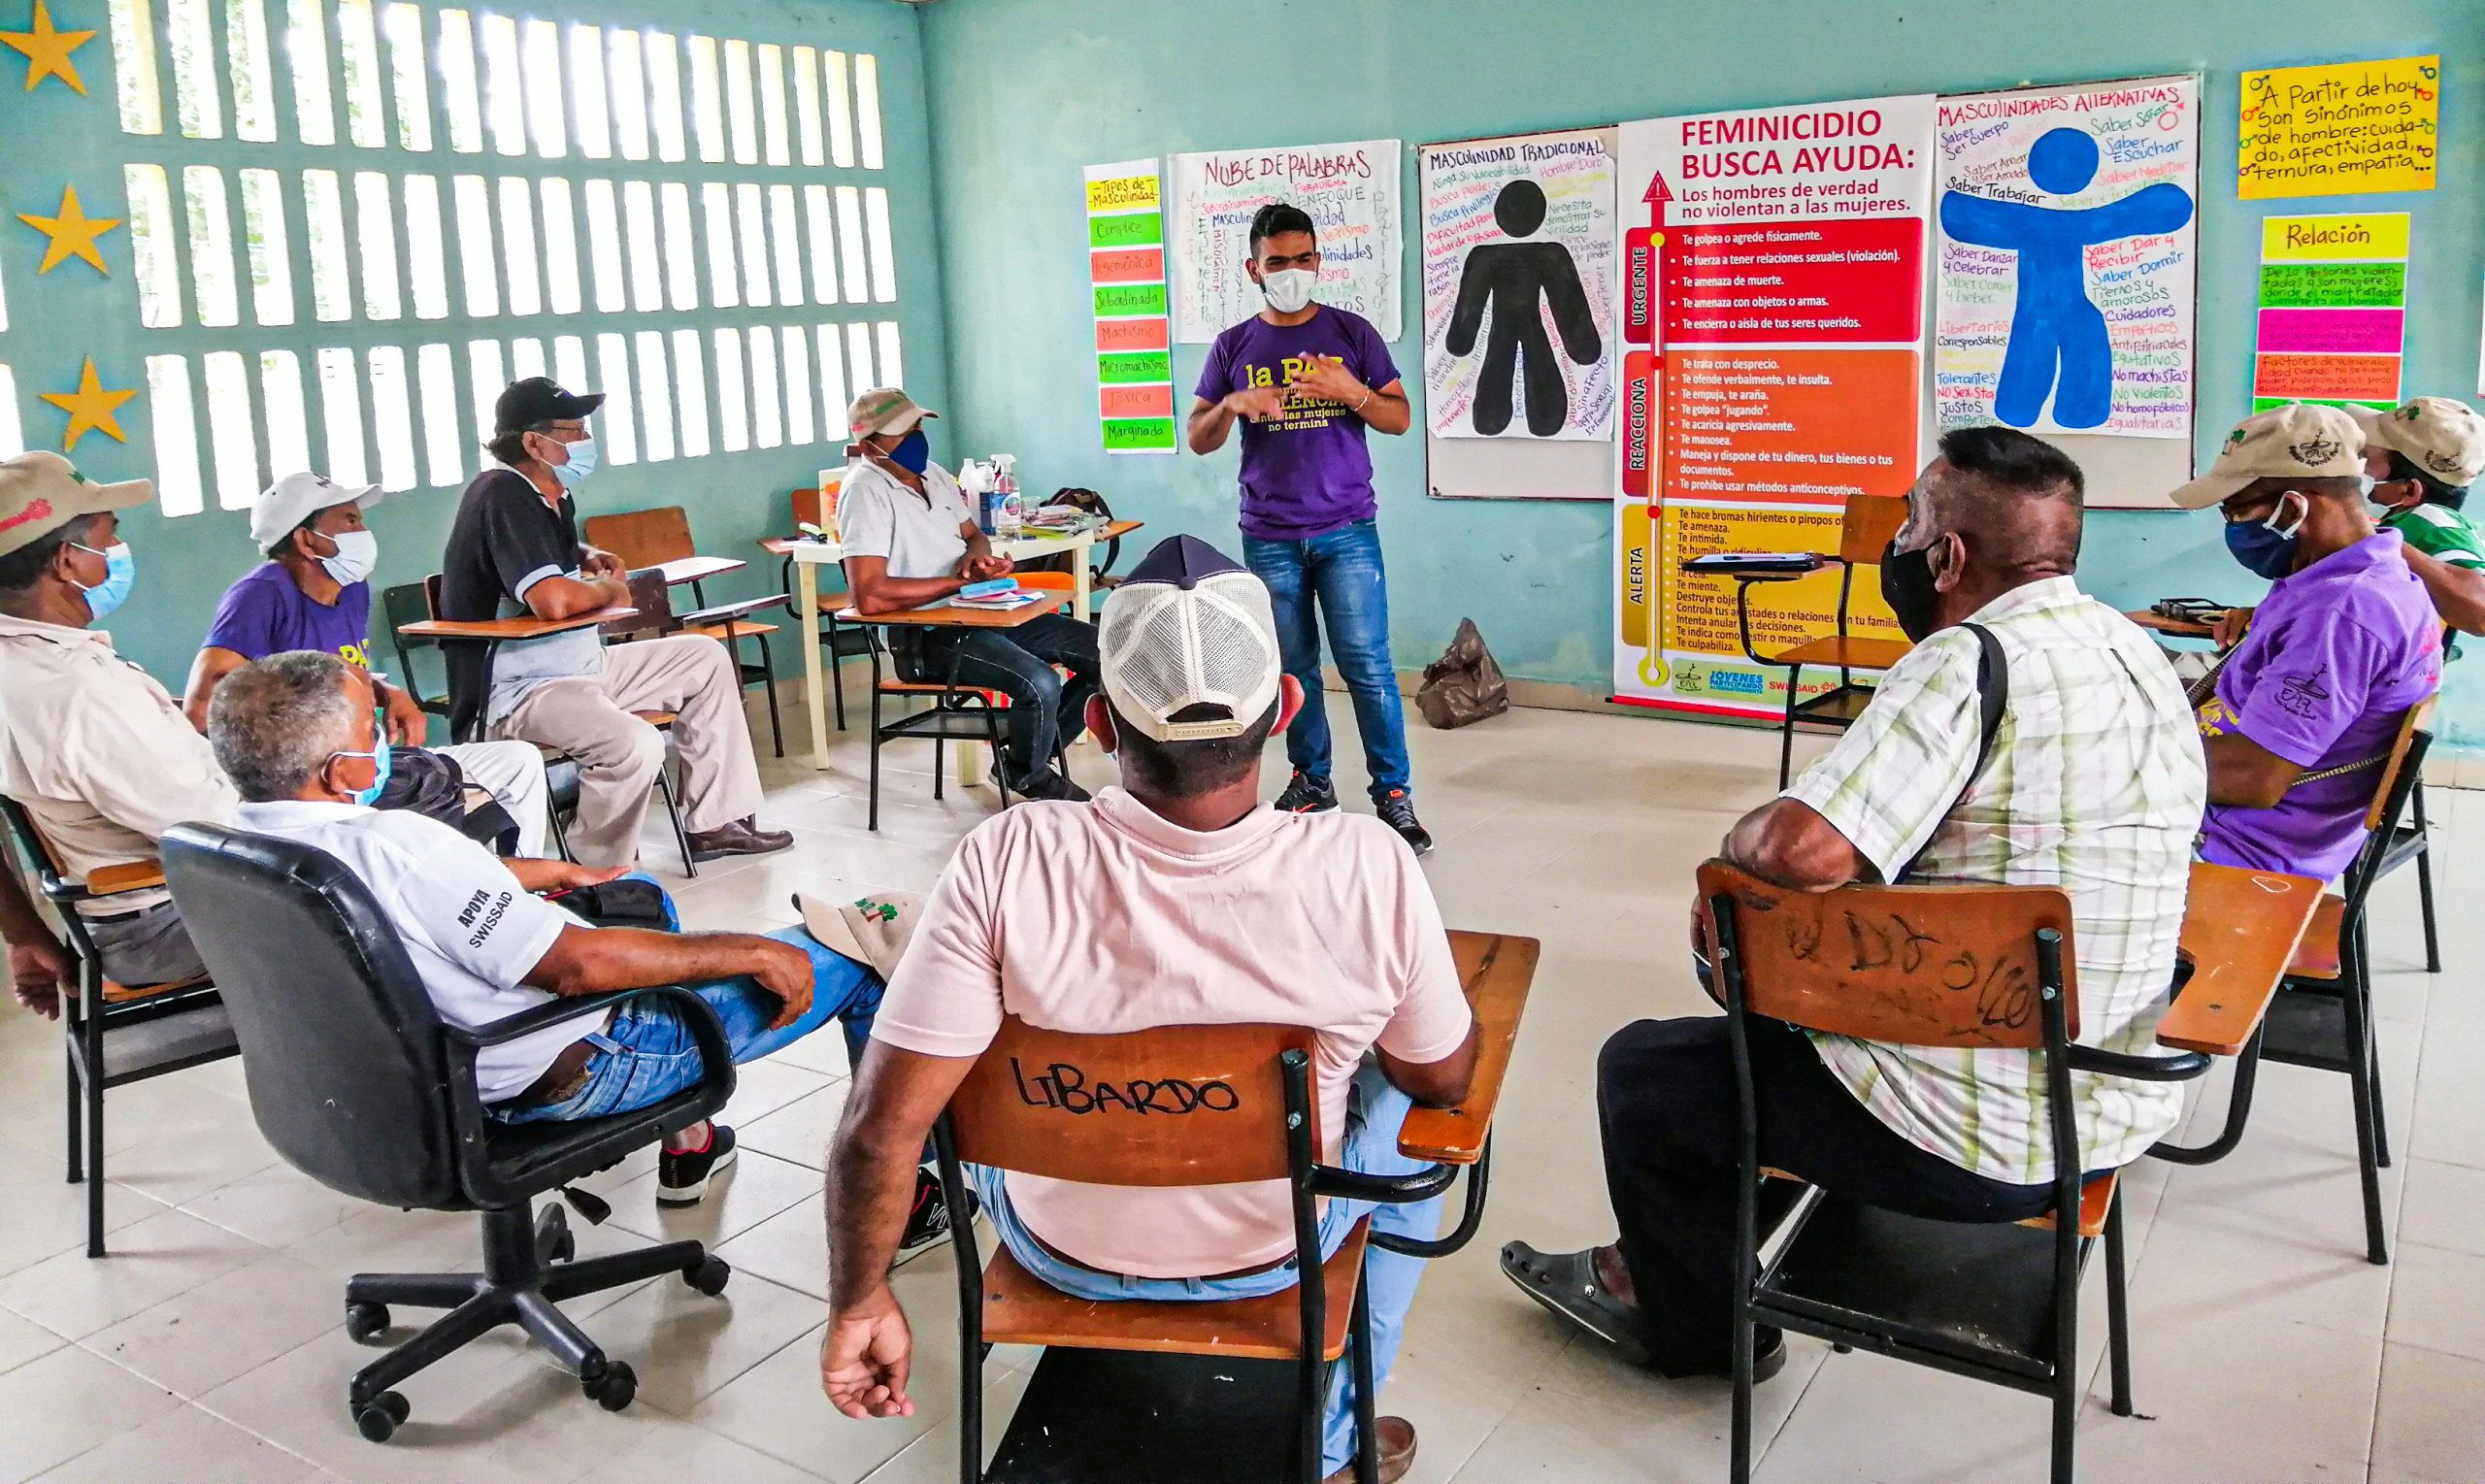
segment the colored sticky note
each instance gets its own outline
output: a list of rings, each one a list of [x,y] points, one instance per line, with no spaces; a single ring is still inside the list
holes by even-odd
[[[1090,247],[1104,247],[1152,245],[1162,243],[1161,217],[1154,213],[1092,216],[1088,225]]]
[[[2256,357],[2254,397],[2287,400],[2337,399],[2396,405],[2401,383],[2401,356],[2395,355],[2316,354],[2262,354]]]
[[[2403,213],[2267,217],[2262,223],[2262,255],[2264,262],[2287,262],[2404,259],[2408,254],[2409,214]]]
[[[1086,181],[1086,198],[1088,210],[1093,213],[1155,210],[1159,203],[1159,181],[1155,174],[1091,181]]]
[[[2266,308],[2296,307],[2398,307],[2404,303],[2405,264],[2399,262],[2347,262],[2339,263],[2268,263],[2261,270],[2259,304]]]
[[[2258,346],[2262,352],[2295,352],[2397,355],[2402,346],[2402,310],[2396,308],[2372,309],[2268,308],[2259,313]]]
[[[1169,382],[1172,379],[1170,356],[1162,351],[1143,352],[1132,353],[1107,353],[1098,355],[1099,380],[1106,383]]]
[[[1127,249],[1098,250],[1091,252],[1091,280],[1098,283],[1161,283],[1164,280],[1164,258],[1161,247]]]
[[[1171,451],[1175,446],[1175,427],[1171,416],[1149,418],[1106,418],[1102,424],[1104,446],[1108,452]]]
[[[1100,352],[1164,350],[1170,346],[1169,320],[1160,316],[1151,318],[1103,319],[1097,323],[1097,348]]]
[[[1094,290],[1094,313],[1101,317],[1167,314],[1167,297],[1163,283],[1141,285],[1099,285]]]
[[[1107,419],[1127,418],[1170,417],[1173,410],[1173,393],[1170,384],[1160,382],[1141,385],[1107,385],[1100,388],[1100,407],[1102,414]]]
[[[2439,56],[2433,55],[2244,72],[2241,76],[2238,116],[2238,194],[2245,199],[2434,189],[2438,149]]]

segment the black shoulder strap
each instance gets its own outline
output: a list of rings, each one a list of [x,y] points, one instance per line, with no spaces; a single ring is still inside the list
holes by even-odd
[[[1973,635],[1980,645],[1976,680],[1979,710],[1979,740],[1974,762],[1958,797],[1962,798],[1972,787],[1986,766],[2008,703],[2008,680],[2005,657],[1997,638],[1985,626],[1971,622],[1960,625]],[[1905,883],[1914,876],[1922,849],[1905,864],[1893,884]]]

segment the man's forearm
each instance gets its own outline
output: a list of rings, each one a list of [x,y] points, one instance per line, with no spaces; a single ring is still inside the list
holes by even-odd
[[[1411,407],[1406,396],[1375,390],[1368,401],[1357,410],[1357,415],[1375,431],[1390,435],[1404,434],[1411,425]]]
[[[952,597],[965,583],[962,576],[929,578],[901,578],[884,577],[867,586],[851,590],[856,610],[868,613],[891,612]]]
[[[1236,414],[1220,402],[1196,409],[1191,415],[1187,431],[1188,444],[1195,454],[1206,454],[1221,448],[1230,434]]]
[[[586,935],[577,955],[563,958],[542,981],[528,980],[563,998],[748,975],[772,940],[750,935],[731,933],[675,934],[644,929],[603,928]]]
[[[825,1193],[829,1237],[831,1312],[845,1312],[884,1285],[911,1208],[920,1145],[919,1139],[902,1146],[849,1117],[840,1128],[833,1142]]]
[[[2430,599],[2443,621],[2456,630],[2473,635],[2485,634],[2485,572],[2457,566],[2412,548],[2402,548],[2405,559],[2426,589]]]

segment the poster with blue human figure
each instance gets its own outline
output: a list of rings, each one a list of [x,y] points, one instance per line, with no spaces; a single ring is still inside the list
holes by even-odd
[[[1935,411],[1940,428],[1998,422],[2039,433],[2189,439],[2192,422],[2198,167],[2198,79],[2173,77],[1940,99],[1938,105]]]

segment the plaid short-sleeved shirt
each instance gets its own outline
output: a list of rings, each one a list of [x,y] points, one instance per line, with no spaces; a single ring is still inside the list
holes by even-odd
[[[1817,810],[1890,880],[1915,860],[1913,881],[2060,886],[2071,902],[2081,1044],[2144,1054],[2164,1010],[2183,915],[2191,852],[2206,799],[2204,755],[2179,681],[2161,650],[2135,625],[2063,577],[2014,588],[1971,617],[1996,635],[2008,664],[2008,703],[1984,772],[1969,786],[1978,742],[1977,642],[1957,626],[1927,639],[1883,677],[1873,702],[1831,752],[1806,770],[1786,795]],[[2053,1177],[2040,1058],[2027,1051],[1910,1047],[1815,1035],[1821,1060],[1878,1118],[1919,1146],[1987,1178],[2025,1185]],[[2172,1128],[2182,1105],[2180,1086],[2074,1072],[2082,1168],[2089,1171],[2127,1164]]]

